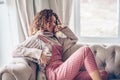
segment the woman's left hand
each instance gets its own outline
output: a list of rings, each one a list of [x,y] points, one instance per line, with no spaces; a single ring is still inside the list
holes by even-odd
[[[54,29],[55,32],[61,31],[63,28],[63,26],[61,25],[57,25]]]
[[[41,58],[40,59],[42,64],[47,64],[48,62],[47,56],[46,55],[42,53],[41,56]]]

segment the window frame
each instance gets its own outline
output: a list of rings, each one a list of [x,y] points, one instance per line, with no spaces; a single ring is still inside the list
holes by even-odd
[[[119,9],[118,13],[119,11],[118,15],[119,19],[117,20],[119,20],[118,27],[118,37],[89,37],[81,36],[80,33],[80,9],[77,8],[80,7],[80,0],[75,0],[74,5],[74,22],[75,30],[75,34],[78,36],[80,44],[81,43],[105,43],[112,44],[110,43],[115,44],[116,44],[120,43],[120,0],[118,0],[119,7],[118,5]]]

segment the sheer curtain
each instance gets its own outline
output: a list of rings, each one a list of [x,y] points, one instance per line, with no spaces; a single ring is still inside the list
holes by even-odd
[[[28,0],[30,1],[26,0],[6,0],[5,6],[6,4],[7,9],[5,9],[7,13],[8,14],[4,15],[9,17],[5,19],[7,20],[3,22],[7,22],[9,23],[5,23],[2,27],[0,27],[2,32],[1,32],[2,34],[0,36],[2,39],[0,41],[1,46],[0,47],[1,47],[0,52],[0,60],[1,58],[0,63],[1,63],[0,66],[2,66],[10,62],[12,58],[11,57],[11,52],[18,43],[23,41],[24,40],[28,37],[28,32],[29,26],[31,21],[34,16],[33,1],[35,0]]]
[[[11,59],[10,52],[11,54],[12,48],[13,50],[15,46],[19,43],[23,41],[29,36],[29,32],[30,24],[32,21],[35,14],[41,10],[46,8],[50,8],[54,10],[60,17],[60,18],[65,25],[69,25],[71,14],[71,12],[72,8],[71,8],[73,4],[72,3],[73,0],[6,0],[8,9],[9,20],[8,27],[7,25],[8,30],[7,32],[9,37],[6,38],[8,39],[4,40],[4,39],[1,41],[0,42],[7,44],[2,44],[1,46],[0,46],[2,50],[1,51],[2,56],[0,56],[2,59],[2,64],[0,65],[5,64],[11,60],[8,59]],[[5,46],[9,46],[9,48],[7,48],[7,52]],[[6,43],[6,40],[8,40],[10,40],[7,43]]]
[[[33,0],[16,0],[16,7],[17,19],[17,23],[18,23],[17,25],[18,29],[19,39],[20,42],[24,40],[28,37],[29,33],[29,27],[33,17],[34,17],[34,7]]]
[[[73,4],[73,0],[49,0],[48,3],[49,3],[49,7],[52,9],[57,13],[61,20],[64,25],[69,25],[70,24],[70,20],[72,11]]]
[[[2,66],[2,65],[7,63],[8,62],[10,58],[10,54],[8,54],[8,53],[10,49],[11,42],[10,37],[11,39],[10,35],[9,26],[8,28],[9,24],[8,20],[9,22],[8,15],[8,10],[6,2],[3,2],[3,4],[0,4],[0,15],[1,13],[0,18],[0,66]]]

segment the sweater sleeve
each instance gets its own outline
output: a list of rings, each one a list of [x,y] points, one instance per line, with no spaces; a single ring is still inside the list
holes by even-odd
[[[21,43],[13,50],[12,55],[14,57],[23,57],[29,59],[33,61],[34,60],[36,60],[36,62],[39,62],[40,60],[41,55],[45,47],[45,43],[39,39],[35,36],[36,37],[32,36],[34,37],[31,37],[27,39],[23,42]]]
[[[22,46],[17,47],[12,53],[14,58],[15,57],[27,57],[35,59],[38,59],[39,61],[42,51],[42,50],[35,48],[29,48]]]
[[[64,27],[61,31],[64,35],[64,37],[60,37],[62,36],[58,37],[59,42],[63,45],[63,50],[64,48],[63,52],[64,52],[70,48],[72,46],[78,41],[78,39],[75,35],[68,27]]]

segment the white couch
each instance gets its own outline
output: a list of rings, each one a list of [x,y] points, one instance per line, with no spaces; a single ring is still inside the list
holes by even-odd
[[[89,46],[93,52],[95,56],[96,61],[99,68],[99,69],[103,69],[107,71],[108,73],[108,80],[120,80],[120,46],[118,45],[106,45],[94,44],[92,45],[87,45],[85,46]],[[12,65],[18,65],[20,67],[18,64],[21,64],[26,65],[23,67],[22,65],[22,69],[18,68],[17,67],[18,71],[21,70],[27,69],[28,70],[33,70],[33,74],[35,74],[31,77],[36,77],[36,73],[34,71],[37,69],[31,69],[31,66],[36,66],[36,64],[29,61],[26,61],[26,63],[12,63]],[[73,46],[72,45],[71,49],[70,49],[64,54],[63,55],[63,60],[66,60],[74,51],[83,46],[85,45],[83,45],[78,44]],[[2,75],[1,73],[1,78],[0,80],[16,80],[15,76],[11,75],[13,74],[9,72],[5,72],[4,69]],[[29,66],[29,68],[25,68],[27,67],[25,66]],[[30,76],[27,75],[29,79]],[[14,70],[13,68],[12,70]]]

